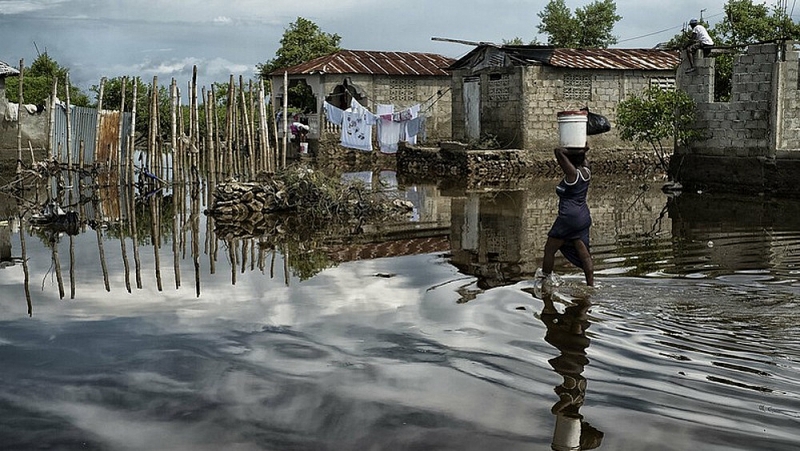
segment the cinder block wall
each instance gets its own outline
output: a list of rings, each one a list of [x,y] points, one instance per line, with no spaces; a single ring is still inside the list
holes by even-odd
[[[773,43],[749,46],[746,52],[735,59],[733,70],[731,101],[727,102],[713,102],[715,64],[713,58],[696,58],[695,64],[698,69],[693,75],[683,75],[683,66],[679,72],[679,87],[689,93],[697,103],[698,120],[697,127],[703,130],[708,138],[694,143],[688,148],[678,148],[671,160],[670,175],[689,189],[796,196],[796,174],[800,167],[800,85],[798,74],[798,52],[796,42],[789,42],[784,46]]]
[[[523,77],[525,132],[524,149],[550,149],[559,142],[557,116],[558,111],[576,110],[586,106],[592,111],[607,117],[613,126],[609,133],[589,137],[589,145],[596,149],[619,150],[633,150],[635,144],[621,140],[615,126],[618,104],[633,94],[640,94],[653,82],[658,82],[658,79],[672,79],[675,75],[673,71],[594,71],[568,70],[543,66],[529,66],[523,68]],[[587,76],[589,80],[589,96],[577,100],[567,95],[565,88],[565,76],[570,74]]]
[[[697,103],[697,127],[705,131],[709,139],[693,143],[688,151],[694,154],[714,156],[728,156],[753,157],[769,155],[772,144],[771,124],[775,124],[775,119],[772,115],[774,101],[777,48],[775,44],[749,46],[746,52],[734,61],[731,97],[730,102],[714,102],[714,77],[715,63],[713,58],[695,58],[697,70],[693,75],[684,75],[683,70],[687,66],[681,66],[679,84]]]

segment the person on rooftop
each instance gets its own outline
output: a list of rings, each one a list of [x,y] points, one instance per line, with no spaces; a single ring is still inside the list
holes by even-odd
[[[707,30],[696,18],[692,18],[689,22],[689,25],[692,31],[691,39],[686,48],[687,57],[689,64],[689,68],[686,69],[686,73],[694,72],[696,69],[694,65],[694,53],[699,49],[705,49],[714,45],[714,43]]]

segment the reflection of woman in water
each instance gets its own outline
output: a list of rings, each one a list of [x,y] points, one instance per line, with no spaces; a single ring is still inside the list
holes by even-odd
[[[544,307],[540,316],[547,328],[545,340],[560,351],[561,355],[548,361],[564,381],[554,389],[559,398],[550,411],[556,416],[556,422],[552,446],[553,450],[590,450],[600,446],[604,434],[583,420],[583,416],[579,412],[579,408],[583,405],[587,381],[582,375],[585,366],[589,361],[585,352],[591,342],[585,333],[590,324],[587,313],[591,305],[588,299],[574,299],[578,304],[569,306],[560,314],[554,305],[552,295],[543,295]]]
[[[586,200],[591,175],[589,169],[585,165],[585,155],[589,148],[577,149],[555,148],[555,154],[556,160],[565,174],[563,179],[557,186],[556,191],[559,198],[558,216],[548,234],[542,266],[543,275],[547,277],[552,273],[555,257],[555,253],[559,250],[572,263],[583,270],[587,285],[593,286],[593,264],[589,249],[589,232],[592,222],[589,209]]]

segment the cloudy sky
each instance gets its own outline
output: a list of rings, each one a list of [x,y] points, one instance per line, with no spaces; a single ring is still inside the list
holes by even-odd
[[[227,81],[231,74],[252,78],[256,64],[273,58],[284,30],[300,16],[311,20],[324,31],[342,36],[341,46],[348,49],[434,52],[457,58],[469,51],[472,47],[456,43],[433,41],[432,37],[494,42],[520,37],[527,43],[537,37],[538,13],[547,4],[547,0],[414,0],[396,1],[374,0],[71,0],[0,0],[0,60],[16,67],[23,58],[27,66],[43,51],[70,70],[72,83],[86,89],[99,83],[100,77],[139,76],[149,83],[156,74],[161,84],[168,84],[172,77],[184,86],[190,81],[192,66],[197,64],[201,86],[217,81]],[[725,0],[616,0],[617,11],[623,18],[613,30],[620,41],[617,47],[648,48],[672,38],[691,17],[703,17],[713,24],[721,19]],[[565,0],[571,10],[587,4],[590,0]]]

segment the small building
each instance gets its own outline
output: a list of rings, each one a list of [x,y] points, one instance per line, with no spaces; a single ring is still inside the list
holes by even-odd
[[[430,141],[451,139],[451,110],[450,73],[445,69],[456,60],[441,55],[430,53],[352,50],[341,50],[332,54],[320,57],[292,67],[277,70],[270,74],[274,105],[279,110],[283,103],[284,73],[288,74],[288,89],[304,84],[308,86],[316,99],[311,111],[302,112],[310,128],[307,137],[313,150],[320,145],[338,143],[339,129],[331,124],[326,123],[323,105],[324,100],[343,110],[348,108],[352,98],[374,113],[377,105],[394,105],[396,111],[420,104],[420,114],[427,116],[425,135]]]
[[[621,141],[613,126],[616,117],[617,104],[631,94],[640,92],[650,85],[674,88],[676,68],[681,62],[679,51],[652,49],[570,49],[528,45],[499,45],[482,43],[449,67],[452,73],[453,138],[464,142],[478,142],[493,138],[501,147],[531,150],[550,149],[559,142],[557,112],[575,110],[585,107],[608,118],[612,125],[611,132],[591,137],[591,144],[594,149],[624,149],[633,147],[632,143]]]
[[[677,148],[670,160],[670,175],[687,190],[706,190],[747,193],[759,193],[796,196],[798,192],[797,174],[800,169],[800,63],[800,42],[788,41],[780,43],[767,43],[747,46],[746,51],[736,56],[733,64],[730,99],[726,101],[714,101],[715,71],[715,59],[698,54],[695,60],[696,71],[689,74],[679,70],[678,86],[692,97],[697,105],[697,128],[703,132],[705,139],[693,143],[687,148]]]
[[[19,70],[5,63],[0,60],[0,151],[4,151],[0,158],[0,166],[5,167],[6,160],[12,158],[16,159],[19,143],[26,151],[29,147],[39,151],[47,148],[47,122],[49,109],[42,105],[21,105],[8,101],[6,89],[6,77],[19,76]],[[19,132],[21,126],[22,134]]]

